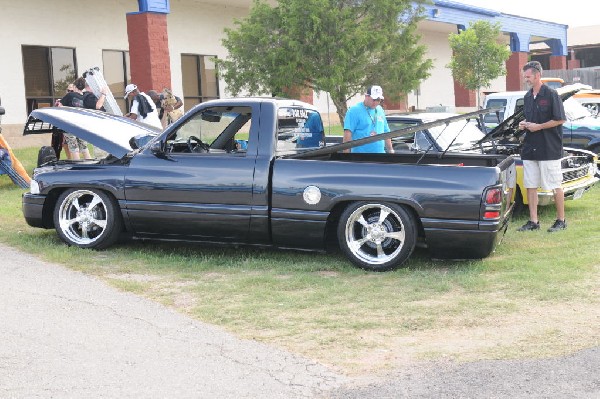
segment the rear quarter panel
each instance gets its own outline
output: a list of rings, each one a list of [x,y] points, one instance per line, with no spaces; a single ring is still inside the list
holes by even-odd
[[[272,234],[274,243],[281,246],[290,245],[298,231],[302,231],[301,237],[306,242],[305,246],[318,246],[323,244],[323,236],[327,219],[335,208],[344,207],[355,201],[384,201],[402,204],[414,214],[423,228],[433,227],[442,229],[475,230],[480,229],[480,214],[484,187],[500,184],[500,169],[493,167],[469,167],[426,165],[381,164],[307,160],[276,159],[273,166],[271,212]],[[318,187],[322,195],[321,200],[313,205],[307,203],[302,196],[308,185]]]

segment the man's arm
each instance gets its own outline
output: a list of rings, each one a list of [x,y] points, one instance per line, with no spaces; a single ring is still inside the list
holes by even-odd
[[[134,99],[132,103],[131,109],[130,112],[125,115],[127,117],[133,120],[137,120],[138,112],[139,112],[138,108],[139,104],[138,104],[137,100]]]
[[[387,153],[393,153],[396,151],[394,151],[391,139],[386,139],[385,141],[385,145]]]
[[[391,139],[384,140],[387,154],[388,153],[395,153]],[[385,113],[385,112],[381,106],[378,107],[381,108],[381,111],[384,116],[383,123],[384,121],[384,129],[383,133],[387,133],[391,131],[390,130]]]
[[[523,127],[531,132],[534,132],[555,127],[563,124],[567,121],[563,120],[551,120],[540,124],[531,122],[524,122],[522,126],[520,123],[520,127],[523,126]]]
[[[102,108],[106,100],[106,95],[107,89],[105,86],[101,91],[100,95],[95,105],[95,109],[99,110],[100,109]]]
[[[349,130],[344,130],[343,143],[344,141],[344,143],[352,140],[352,132]],[[350,151],[350,149],[347,149],[342,152],[349,153]]]

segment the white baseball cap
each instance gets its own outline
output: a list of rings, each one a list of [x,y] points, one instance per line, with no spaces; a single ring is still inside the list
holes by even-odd
[[[124,99],[127,99],[128,95],[132,92],[136,90],[137,90],[137,86],[134,84],[128,84],[125,89],[125,94]]]
[[[375,100],[380,99],[384,99],[383,95],[383,91],[381,87],[376,85],[375,85],[368,87],[366,94],[368,95]]]

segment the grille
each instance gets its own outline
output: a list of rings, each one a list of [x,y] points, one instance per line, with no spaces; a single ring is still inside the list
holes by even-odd
[[[566,182],[572,181],[583,177],[587,175],[589,170],[588,166],[586,165],[578,168],[568,169],[563,169],[563,183]]]
[[[561,160],[561,166],[563,173],[563,183],[579,179],[586,176],[589,172],[590,160],[585,156],[567,156]]]

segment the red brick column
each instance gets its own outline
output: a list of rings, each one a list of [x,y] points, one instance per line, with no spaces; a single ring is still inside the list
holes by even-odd
[[[568,69],[576,69],[581,67],[581,65],[580,60],[576,59],[574,60],[568,60]]]
[[[567,69],[567,60],[566,56],[550,56],[550,68],[548,69],[554,70],[558,70]]]
[[[458,107],[477,107],[476,91],[466,89],[455,80],[454,79],[454,84],[455,106]]]
[[[168,45],[167,18],[166,14],[147,12],[127,14],[127,29],[129,44],[130,63],[132,83],[136,83],[141,91],[154,90],[161,91],[165,88],[171,88],[170,54]]]
[[[314,90],[309,88],[301,87],[289,87],[283,89],[283,93],[285,97],[292,99],[296,99],[313,105],[313,98]]]
[[[401,96],[398,100],[394,101],[392,101],[390,96],[386,96],[384,90],[384,94],[385,100],[383,104],[383,108],[384,108],[386,112],[389,111],[395,111],[406,112],[408,109],[408,104],[407,106],[408,101],[406,95]]]
[[[522,66],[528,62],[528,52],[513,52],[510,56],[506,63],[506,68],[507,72],[506,79],[506,91],[519,91],[524,89],[524,86],[522,78]]]
[[[576,52],[575,50],[571,50],[570,55],[570,59],[567,60],[567,68],[569,69],[573,69],[580,68],[581,66],[581,62],[580,60],[576,58]]]

